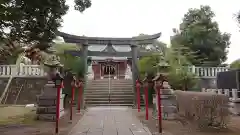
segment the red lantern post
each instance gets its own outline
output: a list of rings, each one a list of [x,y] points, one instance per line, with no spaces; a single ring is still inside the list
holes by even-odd
[[[148,120],[148,115],[149,117],[148,110],[148,84],[146,81],[144,84],[145,98],[145,106],[146,116],[146,120]]]
[[[64,87],[64,83],[62,81],[61,86],[62,90]]]
[[[83,88],[82,85],[83,85],[81,81],[79,81],[78,84],[79,89],[78,100],[78,113],[80,113],[81,103],[82,89]]]
[[[56,113],[56,120],[55,133],[57,134],[59,131],[58,127],[59,129],[59,121],[60,113],[59,115],[60,111],[59,113],[60,107],[60,99],[61,87],[60,85],[57,89],[57,100]]]
[[[74,98],[75,94],[74,96],[75,90],[75,81],[73,78],[73,81],[71,83],[71,88],[72,86],[71,93],[72,93],[70,107],[70,120],[72,120],[73,114],[73,106]]]
[[[57,93],[56,108],[56,114],[55,129],[55,133],[58,134],[59,130],[59,126],[60,112],[60,99],[61,89],[64,87],[63,82],[63,78],[60,77],[62,76],[57,76],[59,78],[56,78],[55,82],[55,86],[57,87],[57,91],[56,95]]]
[[[139,80],[136,80],[136,90],[137,94],[136,92],[137,96],[137,102],[138,112],[140,112],[140,88],[141,84],[140,84]]]
[[[156,83],[157,87],[156,85],[157,91],[157,95],[158,109],[158,122],[159,124],[158,123],[159,127],[159,133],[162,133],[162,118],[161,103],[161,89],[162,85],[160,83]]]

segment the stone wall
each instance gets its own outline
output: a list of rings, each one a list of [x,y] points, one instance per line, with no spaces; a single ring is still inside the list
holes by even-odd
[[[9,79],[10,78],[0,78],[0,98],[3,93],[3,91],[4,91]]]
[[[45,77],[28,77],[30,78],[24,77],[15,77],[17,78],[13,78],[6,94],[2,102],[2,103],[9,104],[35,104],[36,102],[36,96],[40,94],[41,94],[41,90],[42,90],[47,81]]]
[[[196,126],[197,128],[218,127],[216,128],[226,127],[226,125],[228,121],[229,116],[228,105],[229,101],[227,95],[213,93],[199,92],[182,91],[176,90],[178,91],[175,91],[178,109],[178,115],[184,117],[192,126]]]

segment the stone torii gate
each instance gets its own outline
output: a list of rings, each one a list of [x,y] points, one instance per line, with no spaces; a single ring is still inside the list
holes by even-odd
[[[67,51],[64,53],[68,53],[77,56],[81,56],[84,60],[84,71],[86,76],[87,70],[87,60],[88,56],[104,56],[121,57],[125,57],[132,58],[132,69],[133,87],[135,90],[135,82],[137,78],[138,80],[138,69],[137,65],[138,57],[144,56],[152,54],[151,52],[140,52],[138,48],[138,45],[146,45],[153,44],[153,42],[161,36],[161,32],[153,35],[149,35],[142,37],[122,38],[117,38],[97,37],[92,37],[78,36],[69,34],[62,32],[57,32],[57,35],[63,38],[66,43],[75,43],[78,45],[82,46],[81,51]],[[107,48],[103,51],[105,52],[97,51],[89,51],[87,47],[91,45],[107,45]],[[131,47],[131,51],[129,52],[119,52],[115,51],[112,45],[121,46],[127,45]]]

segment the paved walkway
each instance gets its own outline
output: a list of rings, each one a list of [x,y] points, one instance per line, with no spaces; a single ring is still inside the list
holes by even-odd
[[[132,110],[130,108],[122,107],[91,107],[93,108],[88,108],[88,110],[84,115],[82,118],[69,134],[70,135],[151,135],[151,134],[147,128],[143,126],[137,118],[132,114]]]

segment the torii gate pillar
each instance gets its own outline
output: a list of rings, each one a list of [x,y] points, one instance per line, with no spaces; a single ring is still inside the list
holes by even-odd
[[[138,50],[137,45],[136,43],[131,43],[132,60],[132,74],[133,88],[134,96],[135,98],[133,99],[136,99],[136,81],[138,78],[138,72],[139,74],[138,69],[138,65],[137,67],[138,63],[138,52],[137,54]],[[136,100],[134,100],[134,105],[136,105]]]

